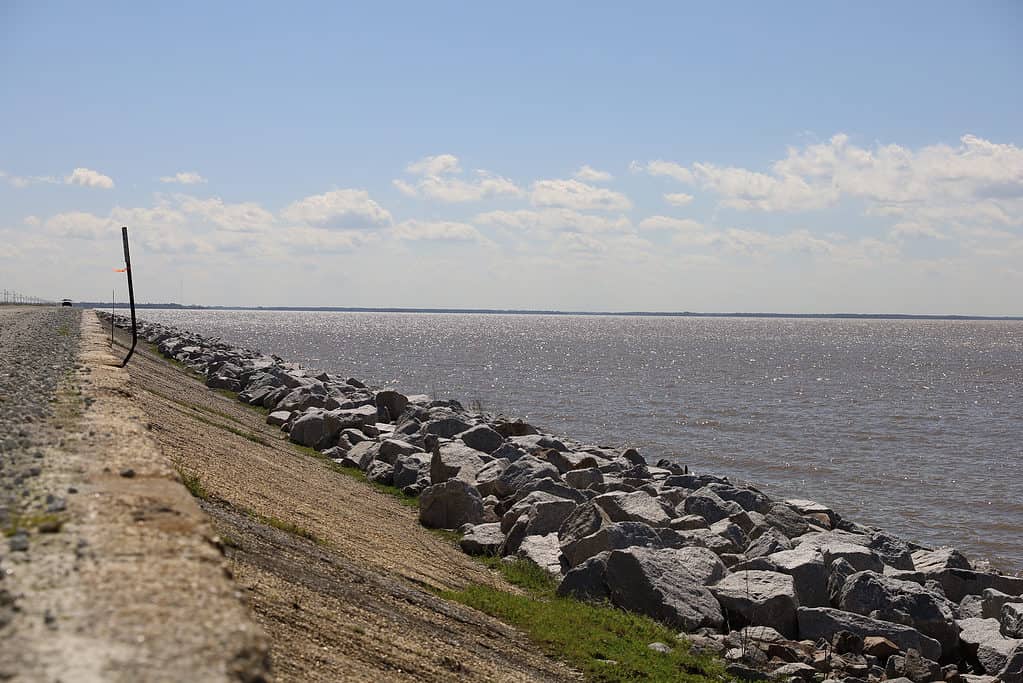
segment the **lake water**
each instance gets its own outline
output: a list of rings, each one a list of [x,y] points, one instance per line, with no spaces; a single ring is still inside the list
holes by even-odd
[[[651,462],[666,456],[697,470],[752,481],[772,496],[819,499],[854,521],[881,526],[907,539],[930,545],[952,544],[1005,570],[1023,571],[1023,322],[698,318],[449,314],[146,310],[144,319],[168,323],[318,368],[415,393],[428,393],[525,419],[549,431],[589,443],[636,446]]]

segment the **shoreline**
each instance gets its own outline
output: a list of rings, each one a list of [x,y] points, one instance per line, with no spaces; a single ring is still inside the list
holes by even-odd
[[[604,599],[693,633],[700,643],[738,665],[773,672],[778,661],[752,661],[745,645],[738,657],[728,646],[744,626],[768,626],[784,642],[789,664],[816,665],[819,652],[814,645],[844,630],[857,635],[837,666],[829,660],[825,669],[874,680],[901,671],[923,655],[923,666],[954,666],[958,675],[985,672],[991,675],[1023,658],[1023,645],[1011,620],[1023,590],[1023,579],[998,575],[951,549],[928,549],[844,519],[832,509],[811,501],[772,501],[755,487],[735,485],[725,478],[693,474],[664,460],[651,467],[635,450],[590,446],[543,434],[527,423],[464,410],[459,403],[366,388],[361,382],[306,370],[275,357],[263,356],[165,326],[144,324],[139,337],[158,345],[162,353],[205,375],[209,387],[238,393],[239,400],[269,409],[268,423],[282,427],[291,441],[317,450],[344,466],[360,468],[370,480],[420,497],[420,520],[427,526],[461,530],[463,551],[530,559],[561,581],[559,593],[589,599]],[[863,637],[885,635],[904,654],[863,654]],[[981,657],[992,648],[1006,656]]]

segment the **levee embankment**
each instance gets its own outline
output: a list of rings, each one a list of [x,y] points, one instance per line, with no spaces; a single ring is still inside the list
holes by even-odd
[[[315,452],[298,450],[256,410],[207,388],[192,372],[167,362],[141,343],[129,367],[131,400],[151,427],[151,435],[176,468],[211,519],[227,558],[234,580],[269,639],[274,677],[283,681],[387,680],[392,681],[509,680],[562,680],[579,678],[571,669],[543,655],[521,633],[481,613],[437,597],[436,593],[477,584],[495,584],[514,592],[496,574],[460,552],[455,545],[418,525],[417,510],[337,470]],[[117,330],[118,343],[125,344],[129,336]]]

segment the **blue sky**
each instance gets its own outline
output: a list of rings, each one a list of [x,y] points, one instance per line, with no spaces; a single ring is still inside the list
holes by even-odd
[[[696,310],[1023,313],[1023,31],[1023,5],[1017,2],[913,3],[515,3],[234,4],[54,3],[0,3],[0,285],[49,297],[106,298],[116,280],[118,225],[129,224],[135,245],[140,297],[202,303]]]

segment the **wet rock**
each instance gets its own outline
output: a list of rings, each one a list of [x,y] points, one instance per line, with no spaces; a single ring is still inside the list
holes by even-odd
[[[427,527],[433,528],[456,529],[467,523],[478,524],[483,520],[483,501],[478,491],[473,486],[459,479],[450,479],[442,483],[433,485],[424,490],[420,497],[420,510],[419,515],[420,523]]]
[[[910,571],[915,569],[912,553],[909,546],[905,541],[883,531],[877,531],[872,534],[866,546],[877,554],[885,565],[899,570]]]
[[[848,631],[865,637],[878,636],[886,638],[897,645],[900,650],[916,649],[929,659],[938,660],[941,654],[941,645],[937,641],[922,634],[914,628],[832,608],[820,607],[814,608],[800,607],[796,610],[800,637],[804,639],[816,640],[820,638],[830,639],[833,634],[842,630]]]
[[[537,434],[536,428],[520,420],[514,421],[502,421],[494,423],[491,427],[505,438],[517,436],[523,436]]]
[[[1006,576],[990,573],[961,569],[950,568],[927,573],[928,578],[938,582],[947,598],[955,602],[961,601],[964,596],[970,594],[981,594],[984,589],[991,588],[1010,595],[1023,595],[1023,578]]]
[[[755,570],[735,572],[710,588],[718,600],[733,627],[740,627],[753,624],[769,626],[788,638],[797,637],[797,605],[792,576],[775,572]]]

